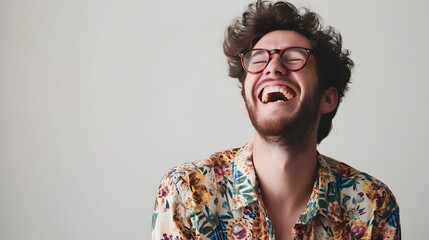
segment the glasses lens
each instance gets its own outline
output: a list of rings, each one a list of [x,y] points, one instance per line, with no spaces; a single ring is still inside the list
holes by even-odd
[[[292,71],[301,69],[305,64],[307,60],[308,56],[308,54],[306,50],[301,48],[290,48],[283,52],[282,57],[282,61],[284,65],[288,70],[292,70]]]
[[[268,52],[264,50],[260,50],[256,49],[257,50],[252,50],[250,51],[244,56],[243,63],[246,70],[252,73],[258,72],[263,70],[267,64],[269,60],[269,56]]]

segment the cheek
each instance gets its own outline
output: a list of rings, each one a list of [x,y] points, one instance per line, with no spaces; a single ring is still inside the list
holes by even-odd
[[[259,77],[259,75],[252,74],[248,74],[244,79],[243,84],[243,88],[248,90],[252,90],[255,86],[255,84],[257,81]]]
[[[311,63],[307,69],[306,74],[306,78],[312,83],[316,85],[318,85],[318,70],[317,66],[313,63],[312,65]]]
[[[319,84],[316,70],[314,69],[304,69],[306,70],[302,72],[300,78],[302,82],[305,93],[306,92],[315,93],[313,92],[318,91],[318,86]]]
[[[253,90],[254,86],[252,80],[250,79],[245,79],[242,91],[243,98],[245,102],[246,105],[253,105],[254,100],[253,99]]]
[[[251,92],[251,87],[252,89],[251,84],[252,82],[250,78],[249,80],[247,76],[242,83],[243,93],[243,97],[248,96],[250,96]]]

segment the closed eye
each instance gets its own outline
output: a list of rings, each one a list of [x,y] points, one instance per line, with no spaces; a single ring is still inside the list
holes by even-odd
[[[259,61],[255,62],[253,62],[251,63],[255,65],[258,64],[264,64],[267,62],[265,61]]]

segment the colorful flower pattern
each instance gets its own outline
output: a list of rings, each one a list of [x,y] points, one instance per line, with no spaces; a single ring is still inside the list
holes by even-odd
[[[214,239],[218,240],[237,239],[274,239],[274,231],[267,212],[264,208],[253,165],[252,156],[252,142],[240,149],[234,149],[218,153],[205,160],[179,165],[168,172],[162,180],[158,190],[152,222],[152,240]],[[314,188],[306,208],[298,219],[291,232],[293,239],[309,239],[349,240],[360,239],[364,240],[387,239],[397,240],[401,238],[399,218],[399,209],[394,196],[386,186],[378,180],[345,164],[319,154],[318,159],[319,164],[318,175],[314,183]]]

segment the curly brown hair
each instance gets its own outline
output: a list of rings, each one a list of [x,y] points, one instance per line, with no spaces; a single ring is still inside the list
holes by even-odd
[[[223,46],[224,52],[228,58],[229,72],[229,76],[239,80],[242,94],[244,98],[243,84],[246,76],[246,73],[241,64],[239,54],[244,53],[252,49],[255,44],[267,33],[277,30],[292,30],[301,34],[310,40],[314,53],[318,60],[318,65],[317,69],[319,90],[321,93],[325,90],[332,86],[336,88],[338,92],[338,105],[333,111],[322,116],[319,125],[317,137],[317,143],[320,143],[329,133],[332,127],[332,120],[336,113],[339,105],[350,81],[351,73],[354,63],[349,57],[350,52],[342,48],[342,39],[340,34],[334,28],[329,26],[324,28],[321,22],[321,18],[315,13],[303,8],[301,13],[293,4],[286,2],[279,2],[273,3],[259,0],[255,3],[249,4],[248,9],[243,13],[241,18],[237,18],[233,22],[227,29]]]

